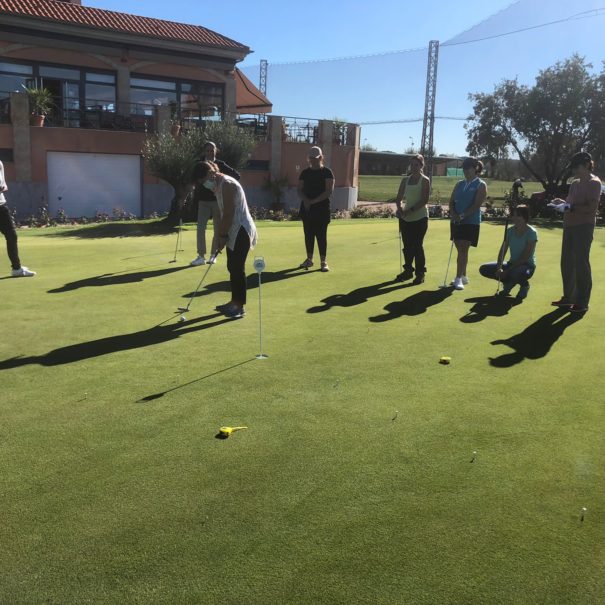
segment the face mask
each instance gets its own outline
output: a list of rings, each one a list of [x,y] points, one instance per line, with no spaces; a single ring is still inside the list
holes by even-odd
[[[215,186],[215,184],[213,180],[207,179],[209,180],[204,181],[203,186],[207,188],[208,190],[213,191]]]

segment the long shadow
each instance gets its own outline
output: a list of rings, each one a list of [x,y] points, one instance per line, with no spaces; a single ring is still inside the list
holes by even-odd
[[[413,295],[402,301],[398,301],[390,303],[384,307],[386,314],[370,317],[369,321],[377,323],[396,319],[404,315],[413,316],[419,315],[426,312],[429,307],[442,303],[453,294],[453,287],[442,288],[432,291],[425,290]]]
[[[466,315],[460,318],[460,321],[464,323],[476,323],[482,321],[488,317],[503,317],[515,306],[519,305],[522,301],[515,298],[500,296],[486,296],[466,299],[465,302],[474,303]]]
[[[146,279],[162,276],[189,268],[188,266],[182,266],[180,267],[172,267],[150,271],[142,271],[130,273],[121,272],[109,273],[68,283],[61,287],[49,290],[48,293],[61,293],[87,287],[98,287],[141,282]]]
[[[25,357],[21,356],[10,358],[0,362],[0,370],[6,370],[28,365],[54,366],[68,364],[121,351],[135,349],[164,343],[187,334],[215,327],[235,320],[224,318],[217,321],[208,321],[223,316],[218,313],[210,315],[178,323],[166,325],[162,324],[148,329],[126,334],[108,337],[58,348],[43,355]],[[200,322],[208,322],[198,326],[193,325]]]
[[[404,284],[390,280],[385,282],[359,288],[352,291],[346,294],[335,294],[321,300],[323,305],[314,306],[308,309],[306,313],[317,313],[329,310],[334,307],[350,307],[365,303],[371,298],[381,295],[387,294],[396,290],[409,287],[413,285],[412,283]]]
[[[269,271],[262,273],[261,278],[263,285],[292,278],[311,274],[320,270],[317,269],[309,271],[296,267],[273,272]],[[210,283],[199,290],[196,297],[206,296],[218,292],[230,292],[230,281],[221,281]],[[247,290],[252,290],[258,287],[258,274],[252,273],[247,276]],[[183,295],[183,298],[191,298],[195,292],[194,291]]]
[[[144,403],[159,399],[167,394],[185,387],[215,376],[256,360],[256,358],[251,358],[246,360],[206,375],[195,379],[164,391],[146,396],[138,400],[137,403]]]
[[[150,222],[111,222],[88,225],[73,228],[71,227],[65,227],[60,229],[55,232],[46,234],[47,237],[71,237],[83,239],[109,238],[124,237],[137,237],[167,235],[173,234],[178,230],[178,226],[169,224],[162,220]]]
[[[521,332],[506,339],[501,339],[491,342],[492,345],[505,345],[513,349],[512,353],[503,354],[495,358],[490,358],[490,365],[499,368],[507,368],[517,364],[527,359],[539,359],[546,356],[554,344],[568,327],[583,318],[583,314],[573,314],[563,309],[556,309],[543,316],[527,327]]]

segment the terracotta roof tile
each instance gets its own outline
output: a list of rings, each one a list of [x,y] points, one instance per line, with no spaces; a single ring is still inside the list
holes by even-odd
[[[224,48],[245,51],[249,50],[246,46],[204,27],[98,9],[55,0],[0,0],[0,13],[24,16],[64,23],[120,32],[149,37],[166,39],[198,44],[205,46]]]

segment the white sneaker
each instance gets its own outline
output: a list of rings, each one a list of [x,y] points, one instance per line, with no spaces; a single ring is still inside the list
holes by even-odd
[[[23,266],[16,270],[12,270],[11,276],[14,277],[28,277],[35,276],[36,272],[29,270],[27,267]]]
[[[463,275],[461,278],[462,283],[463,285],[467,285],[469,284],[469,280],[467,276]]]
[[[207,264],[204,256],[198,256],[197,258],[192,261],[191,260],[190,266],[199,266]]]
[[[452,284],[455,290],[463,290],[464,288],[463,282],[462,278],[457,277],[453,280]]]
[[[207,262],[209,264],[216,264],[216,256],[213,255],[212,254]]]

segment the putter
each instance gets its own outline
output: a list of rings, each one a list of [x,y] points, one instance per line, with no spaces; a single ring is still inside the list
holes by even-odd
[[[505,223],[504,236],[503,241],[503,245],[506,241],[506,238],[509,221],[509,217],[507,216]],[[496,295],[498,295],[500,291],[501,280],[500,279],[500,274],[498,274]],[[499,256],[497,260],[500,260]],[[504,261],[504,259],[501,260]]]
[[[197,286],[194,292],[190,298],[186,307],[178,307],[177,311],[185,313],[189,311],[191,303],[197,294],[204,282],[210,271],[214,264],[208,264],[207,268],[205,272]],[[215,259],[221,251],[217,251],[214,255]]]
[[[447,282],[448,275],[451,261],[454,244],[454,240],[452,239],[447,266],[443,284],[439,286],[439,287],[443,289],[448,287]]]
[[[401,232],[399,228],[399,222],[398,225],[398,236],[399,256],[400,260],[399,263],[399,267],[398,271],[400,272],[403,267],[402,248],[403,244],[402,239]]]
[[[174,256],[172,260],[168,262],[170,263],[175,263],[177,260],[177,253],[179,250],[179,246],[181,238],[182,223],[182,219],[180,219],[179,222],[179,228],[178,228],[176,244],[175,249]]]

